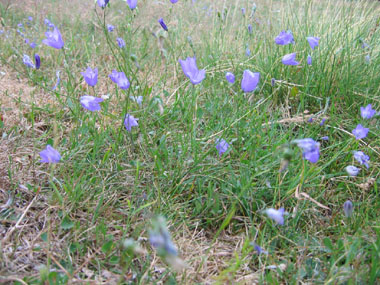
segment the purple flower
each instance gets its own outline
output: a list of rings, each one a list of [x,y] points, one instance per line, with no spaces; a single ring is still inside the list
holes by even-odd
[[[361,47],[364,49],[366,48],[370,48],[370,45],[363,41],[363,43]]]
[[[225,76],[226,76],[226,80],[230,83],[233,84],[235,81],[235,75],[233,73],[229,72],[227,72]]]
[[[246,12],[246,10],[243,6],[243,8],[241,8],[242,15],[244,16]]]
[[[137,104],[141,106],[141,104],[142,106],[143,96],[139,96],[135,97],[136,96],[130,96],[129,98],[133,101],[137,103]]]
[[[248,56],[248,58],[251,54],[251,52],[248,46],[246,48],[246,56]]]
[[[350,176],[355,177],[353,176],[357,176],[358,172],[359,174],[360,169],[354,166],[350,165],[345,168],[345,169],[349,175]]]
[[[128,5],[131,10],[135,9],[137,5],[137,0],[126,0],[126,1]]]
[[[275,39],[276,44],[281,45],[286,45],[294,43],[294,39],[291,31],[285,32],[284,30],[280,32],[280,33]]]
[[[371,104],[369,104],[365,107],[360,107],[361,114],[362,118],[367,119],[369,119],[373,117],[376,113],[376,111],[372,109],[372,108]]]
[[[99,103],[104,101],[104,99],[91,96],[87,95],[83,95],[85,96],[80,97],[80,102],[83,107],[88,110],[93,112],[101,110]]]
[[[255,90],[258,84],[260,77],[260,73],[258,72],[254,73],[249,70],[245,70],[243,73],[243,77],[241,83],[241,87],[243,91],[247,93]]]
[[[105,8],[109,1],[110,0],[97,0],[97,4],[100,6],[98,7]]]
[[[296,53],[293,53],[285,55],[282,59],[282,63],[286,65],[297,65],[300,63],[295,60],[296,56]]]
[[[158,21],[162,28],[166,31],[168,31],[168,29],[163,19],[164,18],[160,18]]]
[[[215,142],[217,143],[216,148],[218,150],[219,156],[223,156],[221,155],[228,150],[229,146],[229,144],[223,139],[219,139]]]
[[[304,158],[312,163],[316,163],[318,160],[320,155],[319,150],[319,143],[310,138],[304,138],[306,139],[302,139],[294,140],[294,141],[303,151],[303,156]]]
[[[131,132],[131,128],[135,126],[138,126],[138,119],[133,117],[132,115],[126,114],[124,122],[124,125],[127,130],[127,131]]]
[[[309,55],[308,54],[307,60],[307,64],[310,65],[312,64],[312,57]]]
[[[329,139],[329,137],[328,136],[324,136],[320,138],[322,139],[320,140],[328,141]]]
[[[266,209],[265,212],[268,216],[270,218],[276,222],[277,224],[282,225],[284,224],[284,215],[288,214],[285,212],[284,208],[279,208],[281,209],[277,210],[273,208],[268,208],[270,209]]]
[[[268,251],[262,249],[259,245],[255,244],[254,247],[254,248],[259,256],[261,254],[266,254],[267,256],[268,252]]]
[[[200,83],[205,79],[205,75],[206,73],[204,69],[200,70],[198,68],[196,64],[196,58],[194,57],[189,57],[185,60],[183,60],[179,59],[179,62],[186,77],[190,78],[191,83],[195,85]]]
[[[40,67],[41,60],[39,55],[37,54],[35,54],[35,68],[37,69],[41,68]]]
[[[310,46],[312,49],[313,51],[315,47],[319,45],[319,42],[320,38],[318,37],[307,37],[307,41],[308,41]]]
[[[39,153],[41,157],[41,158],[40,162],[45,163],[57,163],[60,161],[61,157],[61,156],[58,151],[54,149],[51,145],[47,145],[46,148]]]
[[[31,16],[29,16],[28,19],[29,22],[33,21],[33,17]]]
[[[276,83],[276,79],[274,78],[272,78],[271,81],[271,86],[274,87]]]
[[[250,23],[248,26],[248,31],[251,35],[252,33],[252,26]]]
[[[314,117],[310,117],[307,121],[308,123],[312,123],[314,119],[312,118]]]
[[[349,200],[348,200],[344,203],[343,208],[343,210],[346,217],[348,218],[352,216],[353,212],[353,205],[351,201]]]
[[[115,27],[113,25],[109,24],[107,25],[107,29],[110,33],[111,32],[113,31]]]
[[[44,44],[52,47],[57,49],[61,49],[64,45],[60,31],[54,26],[54,27],[53,31],[48,31],[45,33],[46,39],[45,39],[41,42],[44,43]]]
[[[23,63],[27,66],[31,68],[35,68],[35,65],[34,64],[28,55],[24,54],[23,57]]]
[[[114,83],[118,84],[119,88],[125,90],[129,88],[130,84],[130,83],[124,72],[118,72],[115,70],[113,70],[111,74],[109,76],[110,78]]]
[[[116,39],[118,45],[120,48],[124,48],[126,44],[125,43],[123,39],[119,37]]]
[[[368,170],[369,166],[368,162],[370,161],[370,157],[363,152],[361,151],[354,151],[353,154],[354,152],[354,157],[361,165],[365,165]]]
[[[323,126],[326,120],[324,117],[320,123],[320,126]]]
[[[36,45],[37,46],[35,42],[31,42],[29,45],[30,47],[34,49],[35,47],[36,49]]]
[[[178,0],[169,0],[172,2],[170,3],[174,3],[173,4],[178,2]]]
[[[98,76],[98,68],[92,69],[89,67],[88,67],[85,72],[81,72],[81,73],[84,78],[86,82],[89,86],[95,86],[97,84]]]
[[[357,140],[360,139],[362,139],[366,137],[369,131],[369,128],[366,128],[364,127],[360,124],[358,124],[356,128],[352,131],[353,134]]]

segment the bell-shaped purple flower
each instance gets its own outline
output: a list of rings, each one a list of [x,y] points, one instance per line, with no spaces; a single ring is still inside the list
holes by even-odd
[[[101,110],[100,104],[99,103],[104,101],[104,99],[95,97],[93,96],[85,95],[81,97],[80,98],[80,102],[83,107],[88,110],[93,112]]]
[[[98,76],[98,68],[92,69],[89,67],[88,67],[85,72],[81,72],[81,73],[84,78],[86,82],[89,86],[95,86],[97,84]]]
[[[107,28],[108,32],[112,32],[115,28],[113,25],[109,24],[108,23]]]
[[[118,72],[115,70],[113,70],[111,74],[109,76],[111,80],[119,86],[119,88],[125,90],[129,88],[130,84],[130,83],[124,72]]]
[[[23,63],[27,66],[31,68],[35,68],[35,66],[33,62],[29,56],[25,54],[23,56]]]
[[[319,152],[319,148],[320,144],[310,138],[304,138],[306,139],[302,139],[294,140],[294,141],[297,145],[299,147],[303,150],[303,156],[304,158],[312,163],[316,163],[319,159],[320,154]]]
[[[106,7],[109,1],[110,0],[97,0],[97,5],[98,3],[99,7],[104,8]]]
[[[354,151],[353,154],[354,152],[354,157],[361,165],[365,165],[368,170],[369,166],[368,162],[370,161],[370,157],[363,152],[361,151]]]
[[[373,117],[375,114],[376,116],[376,111],[373,109],[372,108],[371,104],[369,104],[365,107],[360,107],[361,115],[361,117],[365,119],[369,119]]]
[[[54,48],[59,49],[63,48],[64,44],[60,31],[58,30],[56,26],[54,26],[53,29],[53,31],[48,31],[45,33],[46,39],[45,39],[41,42],[43,43]]]
[[[218,150],[219,156],[223,156],[221,155],[228,150],[229,146],[229,144],[223,139],[219,139],[215,142],[217,143],[216,148]]]
[[[178,0],[169,0],[172,2],[170,3],[174,3],[173,4],[178,2]]]
[[[35,47],[36,49],[37,44],[35,42],[31,42],[29,45],[30,47],[34,49]]]
[[[124,48],[126,44],[125,45],[125,41],[121,38],[119,36],[116,40],[118,45],[120,48]]]
[[[312,64],[312,57],[309,55],[308,54],[307,60],[307,64],[310,65]]]
[[[353,205],[351,201],[349,200],[347,200],[343,205],[343,210],[346,217],[349,218],[352,216],[353,212]]]
[[[260,73],[258,72],[254,73],[249,70],[245,70],[243,73],[243,77],[241,83],[241,87],[243,91],[247,93],[255,90],[259,82],[260,77]]]
[[[39,55],[37,54],[35,54],[35,68],[38,69],[40,68],[41,60]]]
[[[206,73],[204,69],[200,70],[198,68],[196,64],[196,58],[194,57],[189,57],[185,60],[183,60],[179,59],[179,62],[186,77],[190,78],[191,83],[195,85],[200,83],[205,79],[205,75]]]
[[[285,55],[282,59],[282,63],[285,65],[297,65],[300,63],[295,60],[296,56],[296,53],[293,53]]]
[[[124,125],[127,130],[127,131],[131,132],[132,127],[137,126],[138,126],[138,122],[136,122],[140,119],[134,117],[133,115],[127,114],[126,114],[124,122]]]
[[[252,34],[253,29],[251,24],[249,24],[247,28],[248,28],[249,35],[250,34]]]
[[[229,72],[227,72],[225,76],[227,81],[232,84],[235,82],[235,75],[233,73]]]
[[[364,127],[360,124],[358,124],[356,128],[352,131],[353,134],[357,140],[360,139],[362,139],[366,137],[369,131],[369,128],[366,128]]]
[[[137,7],[137,0],[126,0],[127,3],[130,9],[133,10]]]
[[[158,21],[162,28],[166,31],[168,31],[168,29],[163,19],[164,18],[160,18]]]
[[[39,153],[41,158],[40,162],[45,163],[57,163],[60,161],[61,157],[61,156],[58,151],[54,149],[51,145],[47,145],[46,148]]]
[[[312,50],[316,49],[314,48],[319,45],[319,42],[320,38],[318,37],[307,37],[307,41],[308,41],[310,46],[312,49]]]
[[[277,224],[282,225],[284,224],[284,215],[288,214],[287,213],[284,208],[279,208],[281,209],[277,210],[273,208],[268,208],[270,209],[266,209],[265,212],[268,216],[270,218],[276,222]]]
[[[276,44],[281,45],[285,45],[292,44],[294,43],[294,39],[291,31],[285,32],[287,31],[281,31],[281,32],[275,39]]]
[[[350,165],[345,168],[346,171],[349,175],[350,176],[352,177],[357,176],[358,172],[359,174],[360,169],[354,166]]]

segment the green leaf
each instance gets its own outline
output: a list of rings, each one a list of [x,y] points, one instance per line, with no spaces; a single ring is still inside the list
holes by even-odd
[[[74,227],[74,223],[66,216],[62,221],[61,224],[61,228],[65,230],[68,230]]]

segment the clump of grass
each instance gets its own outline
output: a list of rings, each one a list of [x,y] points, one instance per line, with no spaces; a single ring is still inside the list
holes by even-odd
[[[18,117],[1,122],[3,159],[0,184],[2,203],[0,215],[3,239],[0,271],[6,281],[33,283],[106,282],[110,284],[131,282],[152,283],[161,281],[185,283],[206,282],[226,283],[230,282],[263,283],[294,282],[337,283],[351,281],[373,283],[379,280],[378,198],[379,161],[378,116],[366,121],[360,117],[360,107],[370,104],[378,111],[379,87],[379,7],[377,3],[340,1],[276,1],[252,3],[248,1],[180,1],[176,4],[139,2],[137,9],[132,11],[122,2],[112,1],[104,10],[94,4],[91,12],[80,3],[75,3],[84,18],[63,9],[59,15],[51,8],[55,0],[38,4],[31,20],[26,20],[31,11],[0,5],[2,39],[0,43],[1,69],[5,71],[11,83],[26,77],[28,89],[17,96],[4,91],[1,100],[1,111],[9,115],[9,108],[18,109]],[[150,223],[158,215],[165,215],[169,226],[164,238],[170,231],[179,253],[177,262],[184,261],[179,272],[172,268],[173,263],[158,259],[156,250],[147,240]],[[198,68],[206,70],[206,79],[194,86],[183,74],[178,60],[196,56]],[[311,137],[321,145],[318,163],[309,163],[292,141]],[[46,30],[45,16],[61,31],[65,46],[59,50],[40,44]],[[239,85],[244,71],[261,72],[258,88],[252,93],[243,93]],[[39,153],[48,143],[63,155],[59,164],[49,165],[39,163]],[[265,209],[281,207],[289,212],[282,227],[265,216]],[[104,99],[100,111],[90,112],[79,103],[84,94]],[[124,72],[130,81],[129,89],[122,89],[109,79],[112,70]],[[93,87],[88,86],[80,74],[88,67],[99,69],[98,83]],[[273,39],[283,30],[291,30],[296,42],[286,46],[277,46]],[[26,67],[22,62],[24,53],[32,57],[35,52],[41,56],[41,68],[37,70]],[[371,157],[369,170],[358,164],[353,157],[354,150],[362,150]],[[356,140],[351,132],[360,123],[371,129],[364,140]],[[297,52],[298,67],[281,64],[282,56]],[[344,217],[343,204],[347,199],[353,201],[354,211],[350,218]],[[345,171],[346,165],[356,165],[362,169],[356,177],[349,177]],[[309,35],[320,37],[319,46],[312,51],[306,39]],[[138,124],[127,130],[124,124],[127,113],[137,119]],[[234,72],[237,81],[232,84],[225,79],[225,72]],[[169,28],[167,33],[156,21],[162,17]],[[117,37],[123,38],[127,45],[121,49],[117,44]],[[215,146],[223,140],[228,144],[222,152]],[[37,48],[33,49],[24,41],[36,40]],[[107,24],[115,25],[115,31],[108,31]],[[313,60],[311,65],[305,63],[309,54]],[[55,90],[58,70],[60,81]],[[141,105],[135,100],[142,95]]]

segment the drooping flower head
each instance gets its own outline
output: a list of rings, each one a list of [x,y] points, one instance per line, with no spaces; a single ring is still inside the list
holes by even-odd
[[[370,157],[363,152],[361,151],[354,151],[353,154],[354,152],[354,157],[361,165],[365,165],[368,170],[369,166],[368,162],[370,161]]]
[[[319,45],[319,42],[320,38],[318,37],[307,37],[307,41],[308,41],[310,46],[312,49],[312,50],[316,49],[314,48]]]
[[[249,35],[250,34],[252,34],[253,29],[251,24],[249,24],[247,28],[248,28]]]
[[[41,60],[39,55],[37,54],[35,54],[35,68],[38,69],[40,68]]]
[[[173,4],[178,2],[178,0],[169,0],[172,2],[170,3],[174,3]]]
[[[248,45],[247,44],[246,51],[245,52],[247,57],[249,57],[251,55],[251,51]]]
[[[137,7],[137,0],[126,0],[127,3],[130,9],[133,10]]]
[[[133,115],[127,114],[126,114],[124,122],[124,125],[127,130],[127,131],[131,132],[132,127],[137,126],[138,126],[138,122],[136,122],[140,119],[134,117]]]
[[[218,149],[219,156],[223,156],[221,155],[226,152],[228,150],[229,146],[229,144],[223,139],[219,139],[215,142],[217,143],[216,146],[217,151]]]
[[[115,28],[113,25],[109,24],[107,26],[107,30],[110,32],[112,32]]]
[[[23,56],[23,63],[27,66],[31,68],[35,68],[35,66],[33,62],[29,56],[25,54]]]
[[[352,133],[355,137],[358,141],[358,139],[362,139],[366,137],[368,135],[369,129],[364,127],[360,124],[358,124],[356,128],[352,131]]]
[[[163,19],[164,18],[160,18],[158,21],[162,28],[166,31],[168,31],[167,25],[165,23]]]
[[[88,67],[85,72],[81,72],[81,73],[84,78],[86,82],[89,86],[95,86],[97,84],[98,76],[98,68],[92,69],[89,67]]]
[[[40,162],[45,163],[57,163],[60,161],[61,157],[61,156],[58,151],[54,149],[51,145],[47,145],[46,148],[39,153],[41,158]]]
[[[97,5],[98,3],[99,7],[104,8],[106,7],[109,1],[110,0],[97,0]]]
[[[310,138],[304,138],[306,139],[302,139],[294,140],[294,141],[297,145],[299,147],[303,150],[303,156],[304,158],[312,163],[316,163],[319,159],[320,154],[319,152],[319,148],[320,144]]]
[[[124,48],[126,44],[125,45],[125,41],[121,38],[119,36],[116,40],[118,45],[120,48]]]
[[[109,76],[111,80],[119,86],[119,88],[125,90],[129,88],[130,84],[130,83],[124,72],[117,72],[116,70],[112,70],[112,72]]]
[[[296,56],[296,53],[293,53],[285,55],[282,59],[282,63],[286,65],[297,65],[300,63],[295,60]]]
[[[265,212],[268,216],[270,218],[276,222],[277,224],[282,225],[284,224],[284,215],[288,214],[287,213],[284,208],[279,208],[281,209],[277,210],[273,208],[268,208],[270,209],[266,209]]]
[[[281,31],[279,35],[275,38],[275,43],[279,45],[285,45],[292,44],[294,43],[294,39],[291,31],[287,31],[287,32],[283,30],[284,31]]]
[[[227,72],[225,76],[226,76],[226,80],[230,83],[233,84],[235,81],[235,75],[233,73],[229,72]]]
[[[163,217],[159,217],[153,221],[152,224],[152,229],[149,230],[149,240],[151,245],[156,249],[157,249],[159,254],[164,256],[168,255],[172,256],[176,256],[178,255],[178,251],[171,239],[171,236],[167,228],[165,219]]]
[[[376,116],[376,111],[373,109],[372,108],[371,104],[369,104],[365,107],[360,107],[361,115],[361,117],[365,119],[369,119],[373,117],[375,114]]]
[[[310,65],[312,64],[312,57],[309,55],[308,54],[307,60],[307,64]]]
[[[93,96],[85,95],[81,97],[80,98],[80,102],[83,107],[88,110],[93,112],[101,110],[101,107],[99,103],[104,101],[104,99],[95,97]]]
[[[352,177],[357,176],[358,172],[359,174],[360,169],[354,166],[350,165],[345,168],[346,171],[349,175],[350,176]]]
[[[254,73],[249,70],[245,70],[243,73],[243,77],[241,83],[241,87],[243,91],[247,93],[255,90],[259,82],[260,77],[260,73],[258,72]]]
[[[349,200],[347,200],[343,205],[343,210],[346,217],[349,218],[352,216],[353,212],[353,205],[351,201]]]
[[[189,57],[184,60],[179,59],[179,62],[186,77],[190,78],[191,83],[195,85],[201,83],[205,78],[206,71],[204,69],[200,70],[198,68],[196,62],[196,58],[194,57]]]
[[[44,43],[44,44],[54,48],[59,49],[63,48],[64,44],[60,31],[58,30],[56,26],[54,26],[53,29],[53,31],[48,31],[45,33],[46,39],[45,39],[41,42]]]

